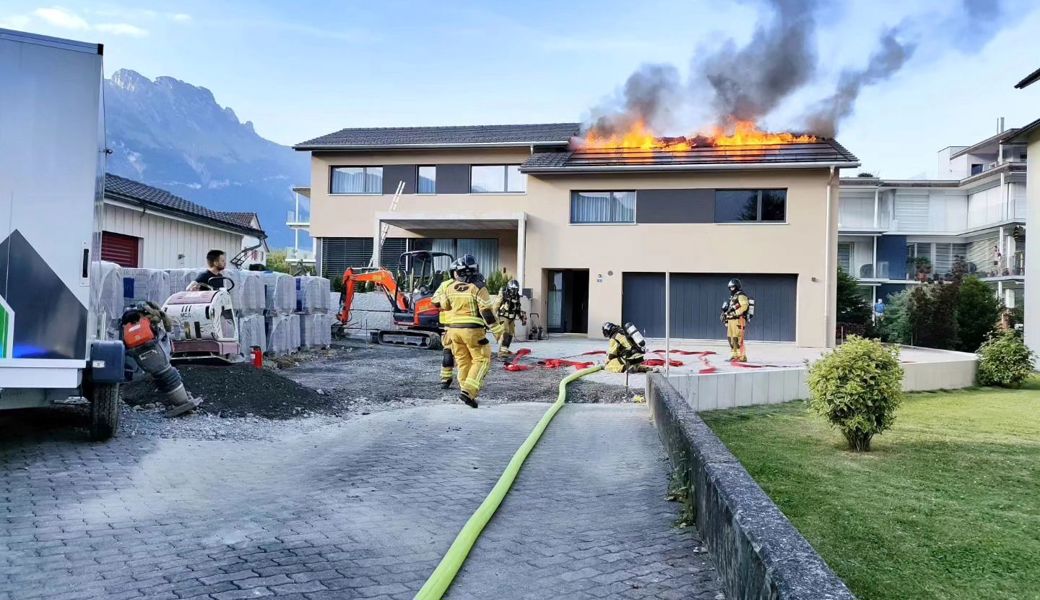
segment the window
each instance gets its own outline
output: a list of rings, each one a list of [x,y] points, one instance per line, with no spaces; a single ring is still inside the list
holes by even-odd
[[[977,163],[972,163],[970,166],[970,175],[974,176],[983,173],[983,164]]]
[[[852,274],[852,265],[853,243],[841,242],[838,245],[838,264],[847,274]]]
[[[786,190],[717,190],[715,194],[715,223],[752,222],[786,222]]]
[[[436,194],[436,166],[418,166],[418,178],[417,193],[422,194]]]
[[[506,167],[507,177],[507,191],[510,192],[521,193],[526,192],[526,175],[521,173],[518,165],[509,165]]]
[[[373,167],[332,167],[331,194],[382,194],[383,174],[383,167]]]
[[[519,165],[472,165],[471,170],[471,193],[522,193],[526,191],[526,176],[520,172]]]
[[[571,201],[571,223],[596,223],[600,224],[615,223],[635,223],[636,195],[635,191],[617,192],[595,191],[597,192],[574,192]]]

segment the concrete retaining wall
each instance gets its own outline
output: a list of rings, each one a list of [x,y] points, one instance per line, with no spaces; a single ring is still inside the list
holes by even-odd
[[[689,489],[696,512],[695,522],[703,540],[713,555],[727,597],[751,600],[853,600],[854,596],[781,512],[675,388],[662,375],[650,375],[647,380],[647,399],[659,434],[685,486]]]
[[[668,380],[695,411],[712,410],[754,405],[772,404],[808,398],[807,367],[788,368],[706,374],[672,375]],[[904,370],[903,391],[910,392],[961,389],[974,385],[978,361],[974,355],[954,352],[944,352],[944,360],[927,362],[910,362],[901,364]]]

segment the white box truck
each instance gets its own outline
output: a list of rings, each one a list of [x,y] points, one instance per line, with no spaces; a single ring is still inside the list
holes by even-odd
[[[100,257],[100,230],[106,150],[104,120],[102,46],[0,29],[0,409],[39,407],[83,397],[91,403],[90,432],[94,439],[107,439],[116,432],[120,408],[119,385],[124,377],[124,349],[120,341],[97,340],[97,306],[91,288],[92,261]]]

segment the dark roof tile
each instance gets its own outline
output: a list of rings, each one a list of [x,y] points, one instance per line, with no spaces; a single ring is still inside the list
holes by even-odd
[[[684,151],[624,149],[592,149],[558,153],[535,153],[520,167],[523,172],[532,173],[609,170],[614,168],[654,170],[660,168],[708,168],[720,166],[731,167],[737,165],[769,165],[786,166],[811,163],[858,166],[858,159],[833,139],[821,139],[812,143],[799,143],[747,146],[703,146]]]
[[[262,230],[254,229],[250,223],[253,213],[232,213],[215,211],[175,195],[167,191],[112,174],[105,174],[105,197],[121,198],[180,213],[198,219],[233,227],[244,232],[266,236]],[[247,220],[243,215],[250,215]]]
[[[349,148],[379,148],[436,146],[558,144],[567,144],[571,137],[579,133],[580,123],[553,123],[547,124],[483,125],[469,126],[363,128],[348,128],[297,144],[294,148],[298,150]]]

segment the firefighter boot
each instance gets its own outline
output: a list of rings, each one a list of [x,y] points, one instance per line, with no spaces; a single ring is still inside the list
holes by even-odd
[[[445,345],[442,354],[442,367],[440,373],[440,381],[442,389],[449,389],[453,381],[455,361],[450,345]]]
[[[478,404],[477,400],[470,396],[470,395],[467,391],[463,390],[459,395],[459,399],[470,407],[475,409],[478,408]]]

